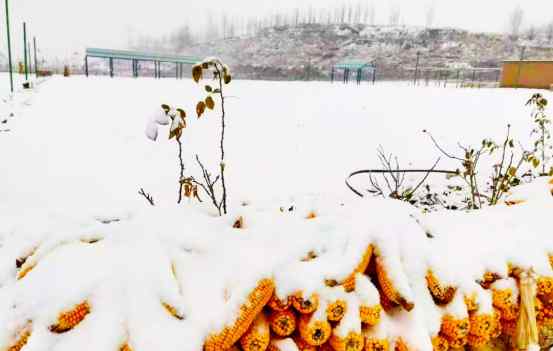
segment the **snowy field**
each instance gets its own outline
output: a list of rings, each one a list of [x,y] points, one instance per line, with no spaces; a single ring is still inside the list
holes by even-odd
[[[502,138],[508,123],[512,124],[515,138],[527,142],[531,128],[529,110],[524,103],[533,92],[528,90],[414,88],[390,85],[362,86],[323,83],[236,81],[228,87],[227,170],[231,201],[236,204],[245,201],[289,201],[300,195],[314,195],[346,200],[353,196],[344,185],[344,178],[353,170],[378,166],[374,152],[379,145],[398,155],[404,166],[430,167],[439,155],[422,129],[428,129],[448,150],[458,152],[456,142],[479,144],[484,137]],[[0,140],[2,179],[0,183],[0,208],[9,211],[70,208],[107,210],[107,206],[125,211],[144,204],[136,193],[141,186],[152,194],[158,203],[173,203],[176,197],[177,149],[173,141],[169,142],[163,134],[155,144],[144,137],[145,124],[162,103],[180,106],[192,116],[201,88],[189,80],[118,79],[73,77],[68,79],[54,77],[42,85],[28,106],[20,106],[22,116],[9,121],[11,132],[2,134]],[[193,157],[196,151],[212,169],[216,166],[219,119],[216,111],[198,120],[193,116],[183,138],[188,172],[198,172]],[[453,166],[443,159],[439,167]]]
[[[532,123],[525,103],[534,90],[412,88],[404,85],[348,86],[327,83],[235,81],[228,86],[227,175],[231,211],[228,217],[212,218],[188,203],[176,208],[177,149],[173,141],[166,140],[164,128],[155,144],[144,136],[146,124],[164,102],[187,110],[189,125],[183,135],[187,172],[198,173],[193,157],[197,151],[211,170],[216,166],[219,118],[215,111],[196,119],[194,109],[200,90],[191,80],[115,79],[95,77],[50,78],[30,93],[23,103],[15,96],[11,108],[16,115],[8,121],[10,132],[0,134],[0,346],[12,344],[21,330],[33,328],[25,350],[114,350],[126,343],[134,350],[200,350],[206,337],[233,323],[248,293],[261,278],[272,278],[279,298],[302,290],[305,296],[319,291],[322,303],[344,293],[324,286],[328,280],[344,281],[370,244],[374,246],[377,259],[411,310],[382,313],[380,326],[370,331],[371,335],[396,342],[400,336],[414,350],[432,350],[431,339],[439,334],[442,317],[469,318],[464,298],[474,294],[479,316],[493,312],[491,293],[475,283],[486,272],[498,272],[498,288],[518,289],[509,276],[510,267],[534,268],[540,276],[553,276],[546,254],[553,252],[553,240],[544,235],[552,206],[549,179],[541,179],[513,194],[529,203],[511,208],[501,205],[472,214],[457,212],[425,214],[407,204],[390,200],[360,201],[345,186],[344,179],[352,170],[377,166],[374,151],[380,145],[397,154],[408,167],[430,167],[439,155],[422,130],[428,128],[446,149],[456,150],[457,141],[479,144],[484,137],[502,138],[509,122],[516,138],[527,144]],[[350,308],[335,333],[362,332],[357,305],[378,303],[374,287],[345,296]],[[50,332],[59,313],[87,300],[92,312],[79,326],[63,335]],[[436,306],[428,292],[425,274],[431,268],[443,283],[459,289],[454,299],[445,307]],[[141,187],[153,195],[158,206],[151,208],[137,193]],[[231,228],[238,215],[245,217],[243,231]],[[172,318],[160,307],[162,303],[174,307]],[[27,257],[19,271],[13,263],[20,257]],[[444,159],[439,168],[458,167]],[[313,220],[305,219],[310,211],[317,213]],[[278,211],[294,205],[295,211]]]

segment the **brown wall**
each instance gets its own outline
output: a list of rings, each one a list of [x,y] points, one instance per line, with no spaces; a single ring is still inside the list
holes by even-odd
[[[503,65],[501,81],[500,87],[512,87],[535,88],[549,89],[553,84],[553,61],[524,61],[520,62],[504,62]]]

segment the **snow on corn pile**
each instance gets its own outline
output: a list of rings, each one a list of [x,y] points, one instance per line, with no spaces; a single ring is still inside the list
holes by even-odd
[[[389,200],[361,200],[336,207],[320,204],[313,216],[312,207],[298,203],[293,211],[245,206],[225,217],[214,218],[197,208],[151,208],[118,216],[116,221],[88,216],[67,218],[54,211],[42,215],[25,213],[2,222],[0,229],[0,350],[18,350],[224,350],[234,348],[248,350],[444,350],[495,345],[498,349],[507,349],[517,342],[517,328],[520,312],[519,278],[532,269],[537,279],[536,317],[542,347],[553,344],[553,275],[548,254],[553,253],[553,240],[547,231],[553,203],[549,181],[542,179],[513,191],[512,197],[526,200],[517,206],[501,205],[474,213],[442,212],[424,215],[405,203]],[[232,227],[239,215],[245,220],[241,230]]]

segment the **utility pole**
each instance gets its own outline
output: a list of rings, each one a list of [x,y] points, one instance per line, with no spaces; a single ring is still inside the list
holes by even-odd
[[[27,44],[27,49],[29,61],[29,75],[32,75],[33,69],[32,61],[31,50],[31,44],[29,41]]]
[[[421,52],[417,51],[416,63],[415,70],[414,84],[415,86],[417,85],[418,75],[418,70],[420,57],[420,53]]]
[[[37,52],[36,37],[33,37],[34,56],[35,66],[35,76],[38,77],[38,67]]]
[[[25,80],[28,80],[28,71],[27,44],[26,25],[25,21],[24,23],[23,21],[23,37],[24,41],[23,45],[24,53],[24,62],[25,76]]]
[[[14,90],[13,83],[13,69],[12,65],[11,44],[10,32],[9,11],[9,6],[8,1],[10,0],[5,0],[6,19],[7,31],[8,56],[8,65],[10,80],[10,89],[12,94]]]

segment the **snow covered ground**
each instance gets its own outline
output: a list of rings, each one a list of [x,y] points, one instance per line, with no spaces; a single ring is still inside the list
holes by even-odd
[[[233,321],[245,295],[261,277],[273,277],[280,297],[302,289],[306,294],[323,289],[325,279],[342,280],[351,270],[369,243],[377,247],[400,294],[416,304],[413,312],[391,316],[390,338],[403,337],[414,349],[430,350],[430,338],[439,331],[441,314],[449,313],[466,318],[462,297],[447,308],[436,308],[427,292],[424,274],[431,266],[445,283],[454,282],[464,294],[476,293],[483,310],[491,309],[491,294],[474,285],[487,269],[507,276],[507,262],[522,267],[532,266],[542,275],[553,275],[546,256],[553,251],[553,241],[543,237],[551,207],[550,186],[544,178],[512,195],[530,201],[512,209],[502,206],[473,214],[457,212],[423,215],[414,207],[391,200],[360,201],[344,186],[344,179],[352,170],[375,166],[375,149],[380,145],[416,167],[430,167],[439,154],[421,130],[429,129],[445,148],[454,149],[458,141],[478,144],[484,137],[502,137],[509,122],[516,137],[527,144],[531,127],[529,111],[524,105],[533,90],[413,88],[404,85],[346,86],[342,84],[234,81],[228,88],[227,183],[229,188],[231,215],[215,219],[187,204],[176,208],[177,148],[162,135],[155,144],[144,136],[145,125],[163,102],[186,109],[190,117],[183,138],[187,171],[198,172],[192,156],[197,151],[210,169],[216,166],[219,117],[212,111],[196,121],[194,107],[202,89],[190,80],[116,79],[93,77],[54,77],[42,83],[29,104],[15,106],[23,112],[10,120],[10,133],[0,133],[0,346],[8,342],[25,321],[33,320],[33,333],[25,350],[111,350],[127,340],[135,350],[199,350],[206,335]],[[47,332],[59,312],[85,300],[91,301],[93,313],[82,325],[64,336]],[[13,261],[32,253],[25,265],[36,268],[20,281]],[[174,306],[184,321],[169,318],[159,310],[160,301]],[[137,193],[140,186],[153,195],[158,206],[151,208]],[[243,232],[231,227],[238,215],[246,219]],[[312,250],[320,257],[307,263],[298,260]],[[313,221],[304,219],[311,210],[318,214]],[[458,167],[444,160],[440,167]],[[278,211],[294,205],[294,212]]]
[[[353,196],[344,185],[344,179],[352,170],[376,166],[375,150],[380,144],[388,151],[397,154],[405,166],[430,167],[439,154],[421,130],[428,129],[448,150],[457,151],[456,142],[479,144],[484,137],[501,138],[510,122],[516,139],[527,142],[531,128],[529,110],[524,104],[532,92],[527,90],[415,88],[393,85],[361,86],[321,83],[292,83],[235,81],[228,88],[227,170],[231,201],[236,204],[245,201],[287,201],[297,196],[309,194],[346,200]],[[191,81],[63,77],[54,77],[42,85],[24,116],[10,122],[11,133],[2,135],[0,142],[2,173],[0,192],[2,213],[33,209],[83,208],[107,211],[107,206],[126,211],[145,202],[135,194],[141,186],[153,195],[158,203],[173,203],[176,197],[177,146],[162,136],[155,144],[144,137],[145,122],[165,103],[183,107],[191,117],[202,89]],[[219,118],[216,111],[198,120],[192,117],[183,137],[187,171],[198,172],[192,157],[196,151],[212,170],[216,165]],[[454,166],[443,160],[439,167]]]

